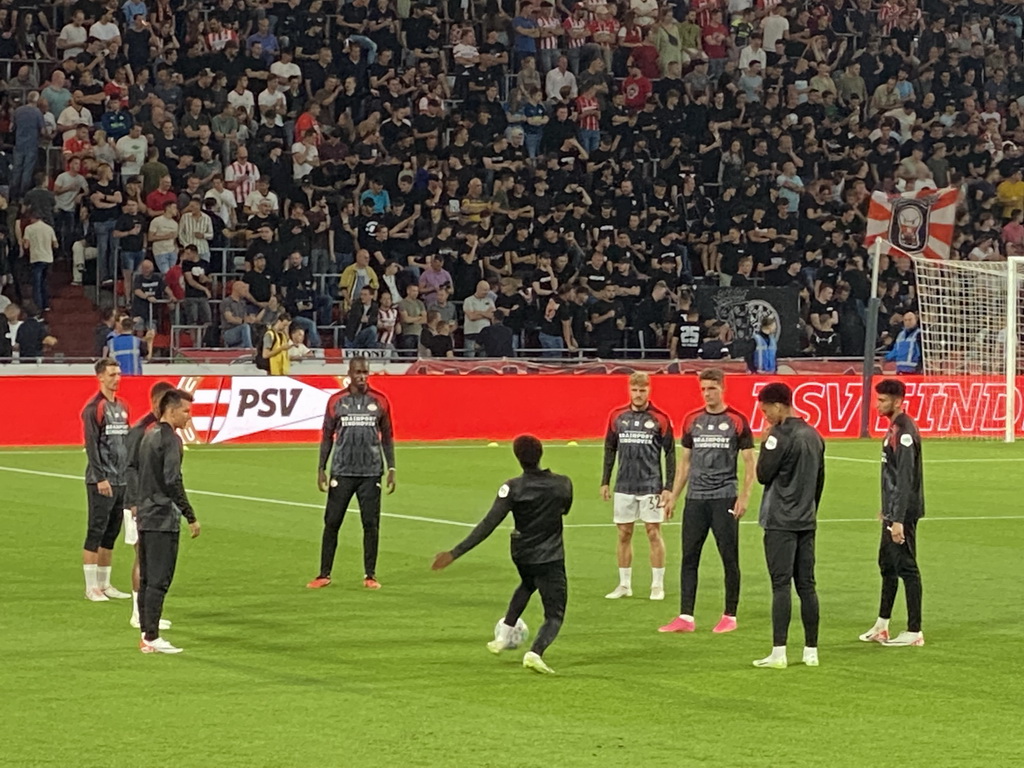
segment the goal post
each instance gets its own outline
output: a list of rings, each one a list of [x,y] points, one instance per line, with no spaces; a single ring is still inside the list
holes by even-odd
[[[998,402],[993,404],[992,418],[1003,423],[985,428],[977,426],[960,434],[966,437],[1001,437],[1007,442],[1013,442],[1020,413],[1017,401],[1016,380],[1022,369],[1020,334],[1024,324],[1020,294],[1024,279],[1024,257],[1010,257],[1006,261],[990,262],[940,260],[913,256],[918,296],[923,374],[947,381],[960,381],[965,389],[982,385],[998,393]]]
[[[1017,413],[1016,380],[1019,367],[1020,353],[1020,296],[1022,271],[1024,271],[1024,257],[1008,257],[1007,264],[1006,295],[1006,315],[1004,355],[1006,398],[1004,442],[1011,443],[1015,440]]]

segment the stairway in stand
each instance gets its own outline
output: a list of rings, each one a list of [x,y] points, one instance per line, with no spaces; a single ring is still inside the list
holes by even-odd
[[[97,309],[89,294],[95,291],[91,288],[88,294],[86,287],[70,285],[70,266],[65,262],[52,265],[50,277],[51,301],[52,312],[47,313],[46,318],[50,331],[58,340],[58,344],[54,351],[66,358],[93,358],[94,331],[99,321]]]

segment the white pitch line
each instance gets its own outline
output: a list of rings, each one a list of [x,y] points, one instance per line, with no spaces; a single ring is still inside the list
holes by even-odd
[[[296,502],[283,500],[190,489],[186,491],[191,494],[207,496],[275,505],[323,510],[324,505],[305,502]],[[475,527],[473,523],[395,513],[382,513],[382,516],[400,519],[461,527]],[[60,479],[84,481],[82,476],[0,466],[1,471]],[[357,509],[350,508],[347,512],[355,513]]]
[[[314,455],[317,449],[315,445],[305,446],[262,446],[226,445],[191,445],[186,447],[201,453],[226,451],[237,452],[308,452]],[[1024,462],[1024,456],[961,458],[947,459],[925,459],[925,465],[944,464],[1018,463]],[[398,452],[414,450],[450,450],[455,449],[470,450],[485,450],[487,445],[477,444],[465,444],[403,445],[399,443],[395,446]],[[83,448],[65,448],[67,449],[15,450],[0,449],[0,458],[6,455],[44,456],[49,455],[71,455],[85,453]],[[833,455],[826,452],[825,460],[877,465],[881,459]],[[574,446],[570,446],[563,443],[547,443],[544,450],[582,448],[588,449],[603,448],[602,443],[584,443]]]
[[[188,493],[197,495],[282,506],[307,508],[319,510],[323,509],[323,504],[300,502],[192,489],[188,489]],[[382,516],[391,518],[468,528],[474,528],[476,523],[421,516],[384,512]],[[923,522],[941,521],[960,522],[1006,520],[1024,520],[1024,515],[1006,515],[1004,516],[968,516],[926,517]],[[81,476],[62,473],[57,473],[4,466],[0,466],[0,471],[59,479],[83,481]],[[877,523],[877,519],[874,515],[856,518],[820,518],[818,523]],[[568,529],[601,528],[614,528],[616,523],[570,523],[563,526]],[[753,519],[739,521],[743,525],[756,525],[757,521]],[[674,526],[680,524],[676,519],[663,524]],[[348,512],[356,513],[358,509],[350,508]]]

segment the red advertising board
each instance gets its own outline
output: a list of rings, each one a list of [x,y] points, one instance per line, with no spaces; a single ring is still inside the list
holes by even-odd
[[[556,377],[539,375],[481,376],[461,375],[377,376],[371,382],[391,400],[398,440],[507,439],[526,431],[545,439],[591,439],[603,437],[608,412],[626,400],[626,375]],[[193,441],[207,443],[316,441],[328,397],[346,383],[342,377],[201,376],[172,380],[195,396]],[[0,446],[81,444],[80,409],[95,392],[96,382],[92,377],[0,377],[0,402],[4,403],[4,415],[0,422]],[[907,409],[926,436],[998,436],[1003,433],[1004,390],[997,380],[908,378]],[[793,387],[796,409],[828,438],[859,436],[862,381],[856,376],[788,376],[780,379]],[[695,375],[661,375],[653,377],[653,400],[678,422],[686,412],[702,406]],[[764,426],[756,407],[756,395],[771,378],[736,374],[727,379],[727,401],[749,417],[756,432]],[[146,412],[148,389],[158,378],[122,378],[121,393],[134,420]],[[1024,434],[1023,391],[1024,378],[1018,380],[1017,434]],[[873,434],[884,432],[882,421],[872,416]]]

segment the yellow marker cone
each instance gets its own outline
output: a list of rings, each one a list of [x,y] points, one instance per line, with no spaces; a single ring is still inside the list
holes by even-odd
[[[500,445],[496,442],[489,442],[487,445],[487,447],[492,447],[490,448],[497,447]]]
[[[568,446],[574,447],[578,447],[579,443],[576,441],[572,440],[567,443]]]

